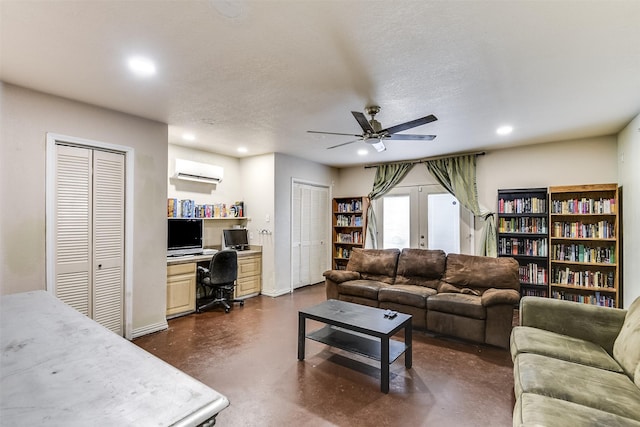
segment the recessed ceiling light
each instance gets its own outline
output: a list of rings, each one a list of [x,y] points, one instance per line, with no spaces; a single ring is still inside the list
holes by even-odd
[[[237,148],[237,150],[239,153],[247,153],[248,151],[248,149],[244,147],[241,147]]]
[[[502,126],[498,128],[497,127],[496,133],[499,135],[506,135],[510,134],[513,130],[513,127],[511,126],[505,125],[507,126]]]
[[[129,59],[128,64],[130,70],[139,76],[146,77],[154,75],[156,72],[156,68],[154,63],[150,60],[146,58],[140,57],[133,57]]]
[[[196,139],[194,134],[190,133],[184,133],[182,136],[183,139],[187,141],[194,141]]]
[[[369,153],[367,149],[359,149],[357,152],[358,155],[363,156],[367,155]]]

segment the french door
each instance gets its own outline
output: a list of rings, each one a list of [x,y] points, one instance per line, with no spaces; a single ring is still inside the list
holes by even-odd
[[[406,248],[441,249],[448,253],[463,253],[472,254],[474,250],[473,231],[473,215],[461,206],[455,197],[446,192],[439,186],[410,186],[396,188],[376,202],[376,215],[378,222],[378,240],[380,248]]]
[[[124,302],[124,241],[125,155],[120,153],[56,143],[55,147],[54,174],[55,185],[53,193],[53,258],[52,262],[54,283],[46,284],[59,299],[118,334],[123,336]]]
[[[292,187],[291,253],[291,272],[292,290],[302,286],[323,281],[322,273],[329,269],[329,247],[327,243],[330,238],[330,204],[328,187],[298,182],[293,182]]]

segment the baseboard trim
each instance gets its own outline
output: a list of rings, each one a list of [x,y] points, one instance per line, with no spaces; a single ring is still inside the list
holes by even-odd
[[[265,292],[263,289],[260,294],[271,297],[276,297],[281,296],[286,294],[290,294],[292,292],[288,289],[284,290],[282,290],[274,292]]]
[[[132,333],[132,339],[133,339],[152,333],[168,329],[168,324],[165,319],[165,321],[145,326],[141,328],[134,329]]]

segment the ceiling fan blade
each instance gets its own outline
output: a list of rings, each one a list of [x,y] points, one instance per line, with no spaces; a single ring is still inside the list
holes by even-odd
[[[379,142],[371,143],[371,144],[377,152],[382,152],[386,150],[386,146],[384,144],[382,140],[377,141]]]
[[[385,137],[385,139],[396,140],[432,140],[436,138],[436,135],[422,135],[402,134],[393,134]]]
[[[343,133],[328,132],[320,131],[310,131],[309,129],[308,133],[322,134],[333,135],[347,136],[362,137],[362,135],[353,134]]]
[[[408,122],[396,125],[386,129],[385,129],[380,132],[386,132],[392,134],[399,132],[419,126],[438,120],[434,115],[430,115],[425,117],[421,118]]]
[[[327,148],[327,149],[331,149],[339,147],[350,144],[356,142],[361,141],[361,139],[356,139],[358,140],[355,140],[347,142],[332,146],[328,147]]]
[[[365,133],[373,133],[375,132],[373,128],[363,113],[359,112],[355,112],[351,111],[354,117],[358,122],[361,127]]]

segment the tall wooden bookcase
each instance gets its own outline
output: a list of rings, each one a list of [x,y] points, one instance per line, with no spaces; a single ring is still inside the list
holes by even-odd
[[[521,295],[527,295],[547,297],[549,281],[548,266],[548,197],[546,188],[534,188],[530,189],[510,189],[498,190],[498,218],[497,227],[498,257],[512,257],[518,261]]]
[[[341,270],[345,269],[350,255],[353,248],[360,248],[364,247],[365,234],[366,230],[366,221],[367,199],[364,197],[343,197],[339,198],[334,198],[332,202],[332,269]]]
[[[597,185],[559,186],[549,188],[550,198],[550,268],[551,274],[550,289],[551,297],[591,304],[619,307],[622,301],[619,286],[619,226],[618,222],[619,200],[617,183]]]

